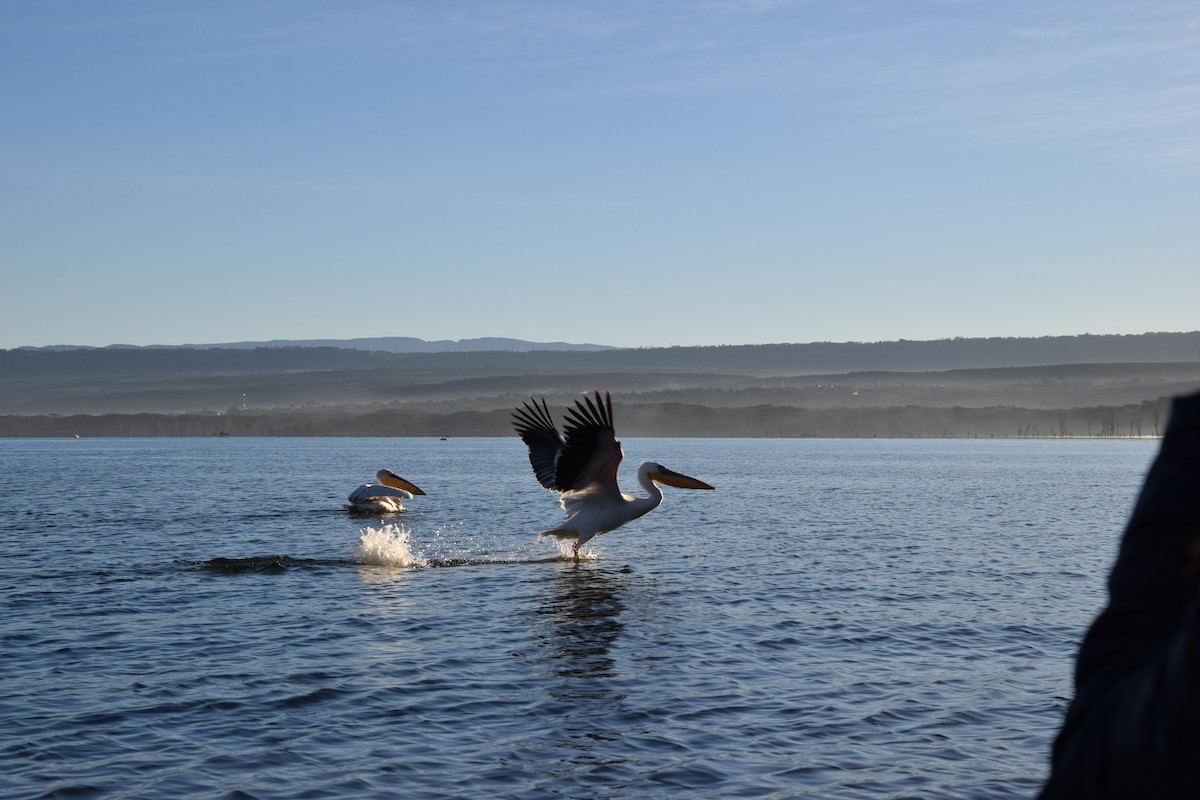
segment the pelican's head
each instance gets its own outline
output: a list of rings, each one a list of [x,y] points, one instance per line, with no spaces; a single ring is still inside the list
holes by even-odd
[[[387,469],[381,469],[376,474],[377,483],[408,492],[414,495],[425,495],[426,493],[414,484],[398,475]]]
[[[651,479],[659,483],[677,488],[715,490],[714,486],[699,480],[671,470],[660,464],[648,461],[643,467]]]

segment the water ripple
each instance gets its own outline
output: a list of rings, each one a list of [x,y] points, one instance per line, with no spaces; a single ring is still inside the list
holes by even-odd
[[[596,541],[590,559],[576,564],[533,536],[561,513],[528,475],[516,440],[444,442],[353,440],[140,441],[71,441],[70,458],[93,480],[80,484],[71,512],[40,506],[35,481],[63,457],[57,441],[0,441],[16,482],[0,499],[7,527],[0,544],[0,791],[7,797],[206,797],[283,798],[520,796],[526,798],[754,797],[1029,798],[1044,778],[1050,740],[1071,694],[1070,663],[1082,631],[1104,600],[1103,577],[1151,450],[1136,443],[715,441],[625,442],[629,462],[641,446],[735,491],[670,494],[658,512]],[[374,521],[343,512],[346,479],[394,462],[396,447],[429,496],[396,519]],[[281,496],[262,498],[260,475],[278,474]],[[170,485],[170,498],[146,488]]]

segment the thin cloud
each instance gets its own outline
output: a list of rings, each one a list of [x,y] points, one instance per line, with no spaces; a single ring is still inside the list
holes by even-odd
[[[932,2],[899,10],[891,3],[866,1],[851,5],[805,0],[710,0],[700,3],[615,1],[603,4],[506,0],[419,5],[357,2],[250,3],[201,4],[129,3],[97,6],[93,13],[68,13],[75,5],[25,3],[2,24],[6,30],[94,30],[117,35],[140,33],[144,57],[158,60],[283,59],[316,55],[374,60],[405,58],[434,64],[453,53],[456,75],[516,72],[528,95],[582,101],[590,97],[763,93],[785,107],[818,92],[871,125],[917,126],[936,120],[932,136],[949,132],[982,140],[1068,137],[1177,154],[1190,151],[1180,143],[1197,132],[1193,88],[1200,80],[1200,15],[1192,3],[1121,4]],[[1124,135],[1137,130],[1142,141]]]
[[[1064,38],[1069,35],[1069,31],[1062,29],[1036,28],[1016,28],[1011,33],[1016,37],[1022,39],[1030,39],[1039,40]]]

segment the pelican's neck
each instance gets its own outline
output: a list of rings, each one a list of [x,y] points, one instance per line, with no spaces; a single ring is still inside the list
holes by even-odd
[[[633,502],[638,505],[642,514],[649,512],[658,506],[663,501],[663,492],[650,476],[651,469],[656,466],[653,462],[644,462],[640,465],[637,475],[638,483],[649,496],[644,498],[635,498]],[[644,506],[644,510],[640,507]]]

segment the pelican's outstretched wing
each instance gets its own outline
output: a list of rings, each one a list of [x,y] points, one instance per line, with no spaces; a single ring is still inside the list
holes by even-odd
[[[556,430],[543,398],[540,407],[535,399],[532,406],[527,402],[514,413],[514,425],[519,435],[529,448],[531,464],[539,481],[545,488],[561,492],[574,491],[599,487],[609,492],[619,495],[616,478],[623,455],[613,429],[611,398],[607,391],[602,399],[598,390],[594,390],[595,402],[587,395],[568,410],[564,427],[565,438]]]
[[[543,397],[539,406],[538,401],[531,398],[532,404],[526,402],[513,413],[514,427],[522,440],[528,446],[530,463],[539,482],[545,488],[551,490],[559,490],[556,478],[556,470],[560,455],[566,444],[554,424]]]
[[[577,490],[596,484],[618,495],[617,474],[623,454],[613,428],[611,398],[606,390],[603,400],[598,390],[594,390],[595,404],[589,396],[577,401],[575,408],[568,409],[564,429],[566,445],[560,458],[557,473],[561,485]]]

